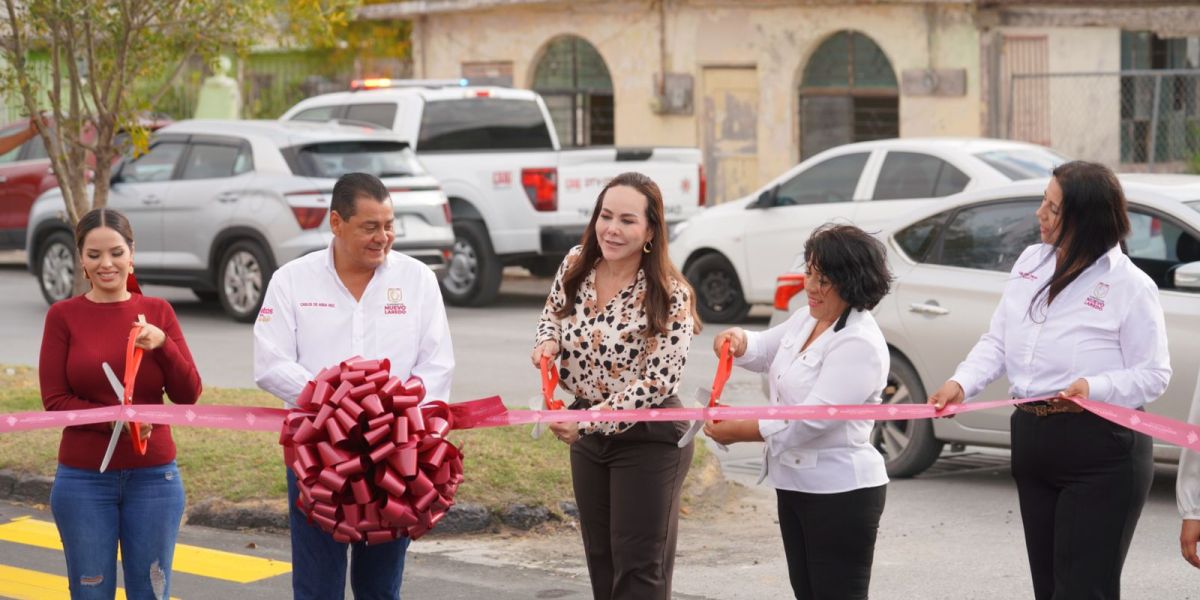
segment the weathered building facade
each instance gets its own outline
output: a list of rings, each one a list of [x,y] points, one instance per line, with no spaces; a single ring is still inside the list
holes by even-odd
[[[1200,30],[1200,9],[1195,2],[1075,2],[1037,3],[1018,0],[573,0],[428,0],[367,6],[362,17],[412,20],[415,77],[454,77],[539,90],[547,100],[564,145],[696,145],[704,149],[712,201],[734,199],[821,149],[847,142],[897,136],[1010,136],[1053,145],[1067,154],[1114,163],[1131,162],[1129,114],[1120,99],[1132,93],[1117,72],[1139,66],[1130,61],[1143,35],[1147,51],[1169,40],[1182,68],[1200,68],[1200,46],[1193,48]],[[1049,73],[1108,73],[1088,80],[1035,77]]]

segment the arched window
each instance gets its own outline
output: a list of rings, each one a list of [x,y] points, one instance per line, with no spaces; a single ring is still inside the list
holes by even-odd
[[[554,122],[562,146],[612,145],[614,141],[614,109],[612,80],[605,62],[594,46],[578,36],[565,35],[551,41],[537,64],[532,88],[543,96]]]
[[[898,117],[898,85],[892,65],[879,46],[868,37],[858,32],[844,31],[835,34],[820,45],[805,67],[799,91],[800,150],[802,159],[834,146],[854,142],[895,137],[899,136]]]

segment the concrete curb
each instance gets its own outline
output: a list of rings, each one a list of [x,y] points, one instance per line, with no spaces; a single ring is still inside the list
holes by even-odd
[[[516,503],[493,509],[481,504],[465,502],[456,503],[428,536],[501,532],[501,526],[527,531],[549,522],[573,522],[578,520],[578,508],[572,500],[561,500],[558,505],[563,517],[544,506]],[[217,498],[208,498],[187,506],[186,524],[231,530],[254,529],[258,530],[287,531],[290,524],[286,500],[269,501],[261,500],[236,503]],[[0,469],[0,499],[35,504],[49,505],[53,478]],[[700,467],[706,472],[696,478],[684,495],[703,496],[717,489],[724,481],[714,463]]]
[[[253,501],[236,503],[216,498],[209,498],[187,506],[186,524],[232,530],[252,529],[286,531],[289,526],[288,510],[285,501]],[[492,530],[498,531],[497,525],[503,524],[520,529],[527,530],[548,521],[561,519],[545,507],[515,504],[493,511],[484,505],[471,503],[457,503],[428,535],[463,534],[485,532]],[[0,499],[33,504],[49,504],[53,478],[0,469]]]

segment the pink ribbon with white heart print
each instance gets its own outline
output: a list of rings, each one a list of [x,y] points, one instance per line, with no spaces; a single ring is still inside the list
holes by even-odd
[[[484,418],[473,424],[473,428],[532,424],[540,422],[613,421],[626,422],[651,421],[748,419],[759,420],[903,420],[942,417],[1049,399],[1038,397],[953,404],[940,411],[927,404],[759,406],[728,406],[660,409],[652,408],[621,410],[510,410]],[[113,406],[77,411],[37,411],[0,415],[0,434],[11,432],[115,421],[118,417],[150,423],[254,431],[280,432],[288,410],[273,408],[202,405],[188,406],[156,405],[134,405],[129,407]],[[1072,398],[1084,409],[1110,421],[1168,443],[1200,452],[1200,427],[1158,415],[1091,400]]]

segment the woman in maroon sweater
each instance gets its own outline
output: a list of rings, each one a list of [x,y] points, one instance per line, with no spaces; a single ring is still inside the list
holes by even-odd
[[[127,599],[134,600],[168,597],[173,550],[184,507],[184,492],[169,426],[140,424],[141,435],[148,445],[144,456],[135,452],[128,430],[122,434],[107,470],[98,472],[112,431],[112,423],[65,427],[60,444],[57,471],[51,495],[51,506],[63,543],[72,598],[114,598],[116,591],[116,553],[120,543]],[[141,295],[132,277],[134,249],[133,235],[128,220],[116,210],[95,209],[82,216],[76,228],[76,245],[80,250],[83,275],[92,285],[86,294],[54,304],[47,313],[40,357],[40,384],[45,410],[81,410],[120,403],[101,366],[106,361],[118,375],[124,373],[126,346],[131,326],[143,316],[145,322],[135,343],[145,351],[131,400],[136,404],[162,404],[164,391],[174,403],[195,404],[201,392],[201,381],[171,306],[166,301]]]

